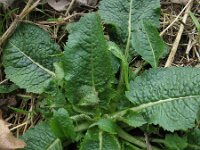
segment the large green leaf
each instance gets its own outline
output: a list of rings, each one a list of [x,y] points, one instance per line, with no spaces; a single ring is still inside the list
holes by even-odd
[[[120,145],[118,140],[115,136],[102,131],[100,131],[97,129],[90,129],[86,134],[86,135],[83,140],[83,141],[80,146],[80,150],[120,150]]]
[[[55,76],[55,74],[53,71],[53,66],[54,58],[52,55],[59,53],[59,46],[50,38],[49,34],[42,29],[32,24],[22,23],[16,30],[12,36],[8,41],[4,48],[3,57],[3,62],[5,69],[6,77],[15,83],[20,87],[24,88],[28,91],[26,92],[42,93],[47,85],[51,78]]]
[[[140,112],[144,118],[148,123],[158,124],[167,130],[172,131],[177,130],[181,130],[179,129],[185,130],[189,128],[194,127],[195,123],[195,119],[196,119],[200,104],[200,69],[196,68],[184,67],[174,67],[170,68],[166,68],[152,69],[146,72],[140,76],[130,83],[130,91],[126,92],[126,95],[130,101],[136,106],[132,108],[129,111]]]
[[[64,59],[64,67],[66,75],[65,75],[67,94],[69,100],[73,103],[77,103],[80,105],[84,106],[97,104],[99,101],[99,95],[103,92],[109,87],[113,77],[112,69],[110,52],[108,50],[108,46],[104,36],[103,30],[99,16],[95,13],[90,13],[80,19],[80,21],[68,27],[70,33],[68,41],[65,46]]]
[[[52,133],[49,126],[45,123],[41,123],[30,129],[21,137],[24,140],[27,145],[24,149],[25,150],[60,150],[64,149],[62,147],[61,141],[53,134]]]
[[[61,108],[56,111],[55,110],[53,116],[50,120],[50,126],[52,130],[59,138],[64,139],[66,138],[75,139],[76,135],[74,129],[73,121],[70,118],[68,112],[63,108]]]
[[[160,0],[139,0],[141,1],[135,0],[102,0],[100,4],[99,12],[102,18],[107,24],[111,24],[115,26],[117,31],[117,34],[125,44],[128,41],[127,49],[131,43],[133,48],[149,63],[154,67],[156,67],[159,59],[163,55],[166,48],[164,43],[160,37],[157,30],[155,29],[159,27],[160,9]],[[144,22],[145,19],[145,24]]]

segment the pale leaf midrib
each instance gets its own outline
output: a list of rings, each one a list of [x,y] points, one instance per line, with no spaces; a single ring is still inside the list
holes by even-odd
[[[128,18],[128,35],[126,47],[125,52],[125,57],[127,58],[129,53],[130,43],[131,37],[132,23],[132,8],[133,0],[130,0],[129,5],[130,3]]]
[[[49,74],[54,77],[56,76],[55,73],[44,67],[40,64],[35,61],[27,55],[17,47],[17,46],[10,42],[13,47],[14,47],[28,59],[34,64],[39,67],[39,68],[43,70]]]
[[[56,140],[51,143],[51,145],[46,149],[48,150],[52,150],[52,147],[53,149],[55,145],[59,144],[60,140],[60,139],[57,138]]]
[[[176,100],[190,98],[196,98],[200,97],[200,95],[195,95],[191,96],[187,96],[181,97],[171,98],[159,100],[153,101],[155,102],[150,102],[143,104],[140,105],[135,107],[129,108],[119,112],[115,113],[112,117],[113,118],[120,117],[126,114],[128,112],[126,111],[132,110],[130,111],[138,112],[144,109],[148,109],[147,108],[155,106],[161,104],[174,101]]]
[[[151,102],[139,105],[139,106],[134,107],[130,108],[130,110],[135,111],[140,111],[140,110],[155,106],[161,104],[174,101],[181,99],[194,98],[200,97],[200,95],[195,95],[191,96],[187,96],[181,97],[171,98],[159,100],[160,101]]]
[[[154,64],[156,68],[157,66],[157,65],[155,53],[152,45],[150,41],[149,36],[146,30],[146,28],[144,24],[144,23],[143,21],[144,29],[144,30],[146,34],[148,42],[150,46],[150,48],[152,52],[154,60]]]
[[[103,132],[101,130],[99,133],[99,150],[103,150]]]

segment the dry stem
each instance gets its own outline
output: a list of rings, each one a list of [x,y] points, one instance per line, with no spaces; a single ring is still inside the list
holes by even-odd
[[[184,29],[184,25],[182,24],[181,23],[180,28],[178,32],[177,36],[174,42],[170,53],[166,63],[165,66],[166,67],[170,67],[174,59],[176,52],[182,36]],[[189,12],[191,9],[193,5],[193,1],[195,0],[190,0],[187,5],[188,5],[188,6],[185,12],[185,13],[182,21],[185,25],[188,17]]]

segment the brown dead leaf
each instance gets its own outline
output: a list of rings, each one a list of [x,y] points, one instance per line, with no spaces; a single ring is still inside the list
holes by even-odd
[[[95,6],[97,4],[98,0],[88,0],[88,2],[87,2],[89,6]]]
[[[8,7],[9,6],[15,1],[13,0],[0,0],[0,3],[4,4],[3,5]]]
[[[26,144],[22,141],[14,137],[10,131],[8,127],[8,123],[3,120],[2,117],[2,113],[0,110],[0,149],[3,150],[11,150],[20,148],[24,148]]]
[[[174,3],[186,5],[187,4],[189,0],[171,0],[172,3]]]
[[[70,4],[70,0],[48,0],[47,2],[51,7],[57,11],[62,11],[66,10],[66,7]]]
[[[77,3],[84,6],[95,6],[97,4],[98,0],[76,0],[76,4]]]
[[[70,0],[47,0],[47,2],[51,7],[57,11],[65,11],[68,6],[69,6],[72,1]],[[78,6],[95,6],[97,4],[98,0],[76,0],[75,3],[75,7]]]

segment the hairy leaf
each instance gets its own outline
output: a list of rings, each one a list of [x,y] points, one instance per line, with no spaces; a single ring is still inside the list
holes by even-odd
[[[63,108],[61,108],[56,111],[55,111],[53,116],[50,121],[50,126],[52,130],[55,134],[56,135],[60,138],[63,139],[65,139],[65,137],[72,139],[75,139],[75,135],[74,126],[72,121],[69,117],[69,115],[67,111]]]
[[[68,98],[72,103],[79,103],[79,105],[93,105],[98,103],[99,101],[100,94],[110,87],[110,84],[113,78],[111,61],[110,54],[107,43],[104,37],[103,28],[102,28],[99,16],[95,13],[90,13],[85,16],[78,22],[69,26],[69,33],[70,33],[68,42],[66,43],[64,55],[64,64],[66,85]]]
[[[160,7],[160,0],[144,0],[140,1],[136,0],[102,0],[100,4],[99,12],[101,17],[107,24],[111,24],[115,26],[117,31],[117,35],[122,38],[120,39],[125,43],[130,40],[131,41],[128,45],[131,43],[133,48],[149,63],[154,67],[156,67],[159,59],[165,52],[166,48],[164,43],[155,29],[159,27]],[[149,23],[143,23],[145,19]]]
[[[200,86],[199,81],[200,83],[200,70],[197,68],[184,67],[186,68],[178,67],[174,67],[170,68],[166,68],[152,69],[146,72],[142,75],[138,77],[133,81],[131,81],[130,86],[130,91],[126,92],[126,95],[130,101],[136,106],[130,109],[132,111],[140,112],[148,123],[158,124],[165,129],[170,131],[179,130],[185,130],[189,128],[194,127],[195,123],[195,119],[196,119],[200,104],[200,92],[199,90]]]
[[[38,93],[42,93],[49,82],[55,75],[53,71],[53,65],[54,59],[52,55],[59,53],[59,46],[50,38],[49,34],[42,29],[32,24],[22,23],[16,30],[12,37],[8,41],[4,48],[3,62],[5,69],[6,77],[18,85],[19,87],[24,88],[29,92]]]
[[[120,150],[120,145],[118,139],[113,135],[111,135],[105,132],[97,130],[98,129],[90,129],[86,134],[86,135],[83,140],[83,141],[80,146],[80,150]]]
[[[27,147],[24,148],[24,150],[63,150],[61,142],[52,132],[49,126],[45,123],[41,123],[37,125],[33,128],[30,128],[21,138],[27,143]]]

